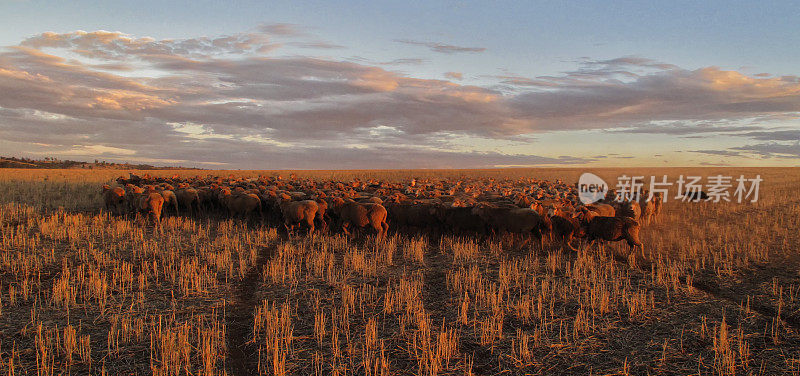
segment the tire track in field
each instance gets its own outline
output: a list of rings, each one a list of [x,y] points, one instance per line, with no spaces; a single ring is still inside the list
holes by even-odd
[[[698,280],[693,279],[690,285],[694,288],[718,299],[727,301],[733,304],[742,306],[742,295],[722,288],[716,283],[712,281]],[[777,318],[781,323],[800,332],[800,319],[793,316],[786,316],[778,317],[778,311],[775,307],[762,303],[755,299],[749,300],[749,309],[752,311],[762,315],[769,319]]]
[[[457,310],[452,303],[453,296],[447,285],[447,272],[455,267],[452,258],[452,254],[446,254],[440,247],[440,239],[442,235],[428,237],[428,248],[425,255],[425,264],[423,268],[423,286],[422,297],[424,308],[430,315],[432,327],[438,327],[441,323],[458,323]],[[488,348],[472,338],[461,336],[458,347],[461,354],[470,356],[473,361],[471,371],[479,375],[490,374],[498,365],[496,356],[492,356],[492,351]]]
[[[740,307],[743,303],[741,294],[720,287],[718,283],[707,279],[699,279],[692,278],[690,286],[695,289],[708,295],[716,299],[726,301],[732,304]],[[800,318],[793,316],[784,316],[778,317],[778,310],[774,307],[751,298],[749,305],[749,310],[761,315],[770,320],[777,317],[780,323],[797,331],[800,332]],[[650,273],[651,269],[650,262],[646,260],[637,258],[636,264],[636,268],[645,273]],[[616,261],[630,267],[628,259],[614,252],[613,256]]]
[[[226,366],[231,375],[253,375],[258,373],[258,356],[255,345],[251,340],[255,306],[256,304],[255,293],[259,285],[262,268],[276,255],[279,238],[274,243],[263,249],[258,255],[256,263],[244,277],[235,291],[235,299],[231,305],[227,307],[225,316],[227,353]]]

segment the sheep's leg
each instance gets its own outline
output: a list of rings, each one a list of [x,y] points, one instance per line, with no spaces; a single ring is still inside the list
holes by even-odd
[[[313,234],[315,230],[314,219],[313,217],[308,219],[307,218],[306,222],[309,228],[308,236],[309,234],[309,236],[313,235]]]
[[[575,252],[579,252],[578,251],[571,243],[572,239],[572,235],[570,234],[563,236],[563,243],[564,247],[568,248],[573,251]]]
[[[544,238],[541,232],[538,228],[535,228],[533,231],[533,235],[537,238],[539,245],[540,250],[543,250]]]
[[[382,239],[385,239],[388,234],[388,230],[389,226],[388,223],[384,222],[381,223],[381,224],[383,236],[382,235]]]
[[[629,246],[629,255],[635,252],[636,246],[636,245],[633,241],[629,240],[628,239],[627,243]]]
[[[595,247],[597,239],[595,238],[591,238],[593,239],[588,239],[588,242],[586,246],[586,249],[589,250]]]
[[[636,239],[632,239],[627,241],[630,248],[631,253],[635,252],[636,248],[638,247],[643,257],[644,255],[643,245],[641,242],[634,240]]]
[[[158,216],[156,212],[152,213],[155,227],[156,227],[158,233],[163,235],[163,230],[159,214]]]
[[[315,225],[315,228],[317,228],[319,232],[320,231],[324,231],[327,225],[321,217],[317,215],[317,216],[314,217],[313,221]]]
[[[523,240],[521,244],[517,247],[515,247],[515,248],[520,250],[529,244],[531,240],[532,235],[527,235],[527,236],[523,234],[524,235],[521,235]],[[515,243],[516,237],[515,234],[512,234],[512,239]]]
[[[373,223],[371,223],[371,227],[375,230],[376,234],[376,240],[380,240],[382,237],[383,227],[382,229],[381,223],[375,222]]]

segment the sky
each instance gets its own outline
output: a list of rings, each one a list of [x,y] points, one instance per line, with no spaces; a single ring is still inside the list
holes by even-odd
[[[697,1],[648,2],[630,1],[555,2],[385,1],[190,1],[44,1],[0,0],[0,155],[174,165],[221,169],[297,169],[669,166],[800,166],[800,30],[797,26],[800,8],[791,2]]]

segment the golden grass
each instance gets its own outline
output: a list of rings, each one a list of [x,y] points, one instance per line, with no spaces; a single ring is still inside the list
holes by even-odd
[[[610,181],[620,173],[651,175],[762,174],[761,200],[756,204],[667,202],[663,215],[641,230],[645,251],[628,256],[624,246],[612,245],[603,250],[581,248],[578,253],[562,252],[556,243],[518,249],[508,240],[393,234],[378,244],[373,237],[352,242],[339,235],[280,239],[274,228],[239,221],[167,216],[160,234],[129,219],[100,213],[99,185],[128,172],[68,170],[12,170],[0,172],[0,366],[0,375],[106,374],[223,375],[245,374],[428,375],[461,374],[652,374],[779,375],[800,373],[800,233],[800,199],[795,195],[799,169],[708,169],[602,169],[594,172]],[[515,170],[397,171],[298,171],[297,177],[407,180],[427,177],[514,178],[525,176],[573,181],[584,171],[568,169]],[[148,171],[158,176],[291,174],[287,172],[214,171]]]

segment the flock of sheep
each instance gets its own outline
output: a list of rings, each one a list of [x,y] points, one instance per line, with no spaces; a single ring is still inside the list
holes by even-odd
[[[626,241],[632,250],[643,247],[638,236],[639,228],[660,213],[662,198],[659,194],[649,198],[645,190],[638,200],[617,200],[615,191],[609,191],[604,200],[587,206],[580,203],[575,185],[534,179],[504,180],[469,178],[457,180],[413,180],[403,183],[392,183],[374,180],[328,181],[276,177],[242,178],[199,177],[191,178],[161,178],[141,177],[131,174],[129,178],[119,177],[115,188],[104,184],[102,192],[106,210],[118,215],[134,213],[144,214],[154,222],[159,230],[162,213],[198,215],[214,213],[282,224],[288,234],[302,227],[310,234],[316,231],[340,230],[350,236],[354,230],[367,229],[376,234],[379,240],[386,236],[390,225],[396,229],[475,235],[524,234],[527,242],[533,236],[541,245],[544,234],[561,240],[564,247],[574,250],[573,238],[584,238],[591,243],[598,241]]]

